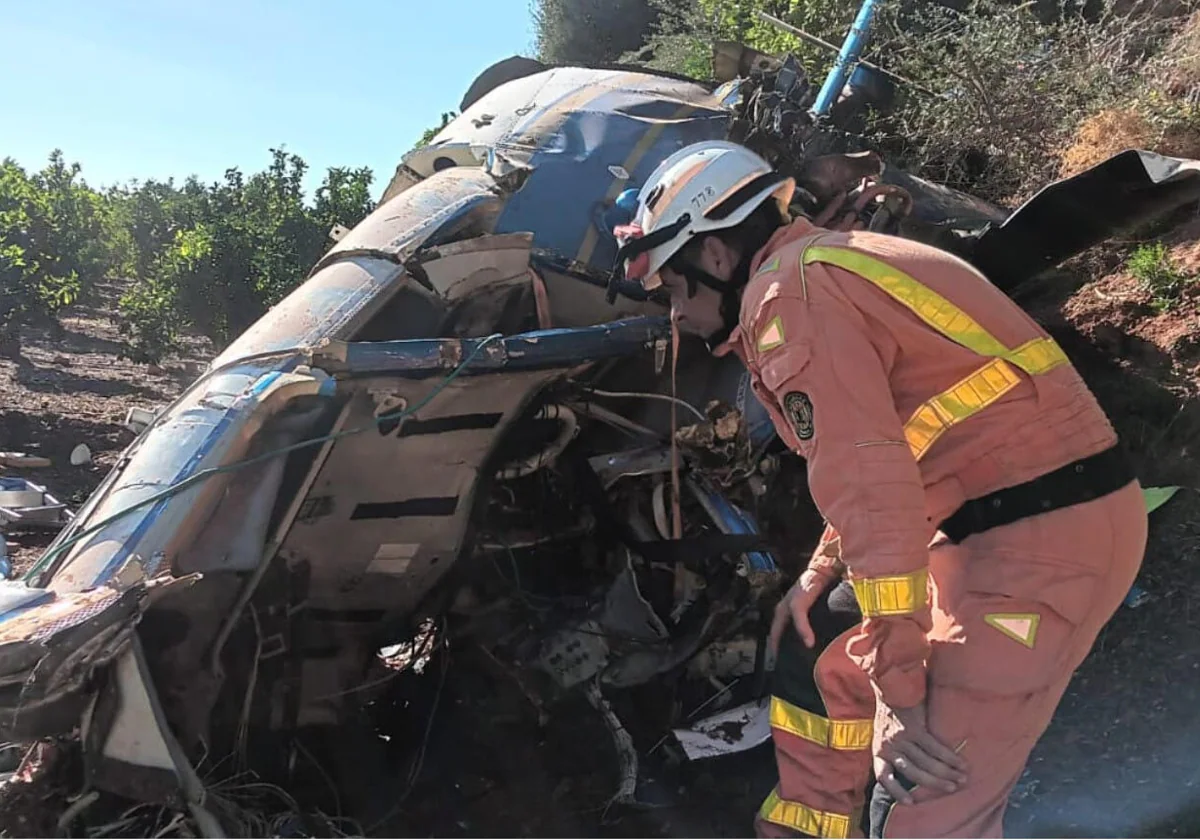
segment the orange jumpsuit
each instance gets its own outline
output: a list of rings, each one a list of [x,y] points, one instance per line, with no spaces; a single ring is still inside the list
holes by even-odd
[[[960,258],[916,242],[867,232],[831,233],[801,219],[780,230],[755,258],[738,326],[717,353],[738,353],[783,439],[807,460],[810,490],[830,529],[810,565],[847,573],[864,618],[821,651],[811,672],[817,690],[783,698],[773,689],[771,716],[780,780],[759,811],[759,835],[857,836],[871,774],[875,692],[897,709],[926,701],[931,733],[965,755],[970,780],[951,795],[917,787],[912,805],[896,804],[877,786],[869,814],[872,836],[1000,836],[1006,800],[1077,667],[1133,582],[1144,554],[1147,522],[1140,487],[1131,479],[1105,495],[950,541],[937,527],[964,502],[1025,482],[1114,446],[1117,436],[1095,399],[1056,344],[1031,318]]]

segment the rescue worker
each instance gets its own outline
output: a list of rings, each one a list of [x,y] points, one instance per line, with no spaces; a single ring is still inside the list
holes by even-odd
[[[787,213],[796,185],[743,146],[715,140],[683,148],[661,163],[640,191],[634,221],[616,230],[625,277],[669,293],[673,320],[719,355],[737,353],[784,442],[806,459],[811,494],[828,525],[822,544],[777,609],[771,642],[779,646],[770,713],[779,779],[754,821],[759,836],[861,837],[863,822],[875,837],[1000,837],[1007,798],[1076,669],[1134,581],[1145,550],[1147,520],[1141,491],[1105,414],[1053,338],[971,266],[944,251],[897,237],[862,231],[832,231]],[[819,640],[813,625],[838,613],[837,596],[851,589],[859,609],[835,639]]]

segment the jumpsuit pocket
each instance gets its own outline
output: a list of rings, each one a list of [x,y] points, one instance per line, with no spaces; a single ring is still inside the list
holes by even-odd
[[[758,372],[751,377],[751,387],[757,397],[769,413],[777,431],[788,447],[806,457],[810,455],[811,435],[815,416],[819,410],[808,401],[800,398],[794,406],[789,397],[791,391],[781,393],[786,385],[804,371],[811,359],[811,351],[807,342],[799,341],[778,349],[757,360]],[[807,435],[801,436],[802,428],[810,429]],[[803,415],[804,410],[808,412],[807,419]],[[807,401],[807,407],[802,406]]]
[[[1034,694],[1051,688],[1077,666],[1080,627],[1091,613],[1091,605],[1101,576],[1094,567],[1081,566],[1057,557],[1040,556],[1026,551],[992,548],[984,556],[965,554],[962,585],[940,600],[931,634],[930,681],[943,686],[987,694],[1011,696]]]
[[[800,340],[791,342],[775,351],[768,352],[756,360],[762,382],[769,391],[774,392],[807,368],[812,358],[812,351],[809,341]]]

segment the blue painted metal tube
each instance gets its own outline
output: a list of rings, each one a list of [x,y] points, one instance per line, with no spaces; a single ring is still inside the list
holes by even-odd
[[[858,61],[865,45],[874,13],[878,5],[877,0],[864,0],[845,39],[833,66],[828,74],[812,108],[811,112],[814,116],[823,117],[827,115],[841,92],[854,66]]]
[[[728,533],[736,535],[759,534],[759,529],[751,516],[718,493],[696,484],[697,491],[704,494],[722,525],[728,528]],[[755,551],[745,554],[752,570],[759,572],[773,572],[778,568],[772,555],[768,552]]]
[[[466,376],[493,373],[506,370],[533,370],[575,365],[590,361],[636,355],[650,350],[654,342],[670,337],[670,320],[663,315],[631,318],[588,327],[551,329],[514,335],[489,344],[461,375]],[[483,339],[420,339],[374,342],[348,343],[341,359],[322,359],[319,352],[314,354],[313,363],[337,373],[366,374],[432,375],[456,367]]]

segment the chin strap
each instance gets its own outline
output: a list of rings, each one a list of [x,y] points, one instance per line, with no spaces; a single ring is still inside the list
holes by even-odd
[[[733,272],[729,281],[723,281],[701,268],[690,264],[681,266],[678,270],[684,277],[688,285],[688,296],[693,298],[699,285],[703,285],[721,294],[720,312],[724,326],[704,340],[710,352],[727,340],[738,323],[741,303],[739,292],[748,282],[750,266],[753,259],[753,253],[744,255]]]

